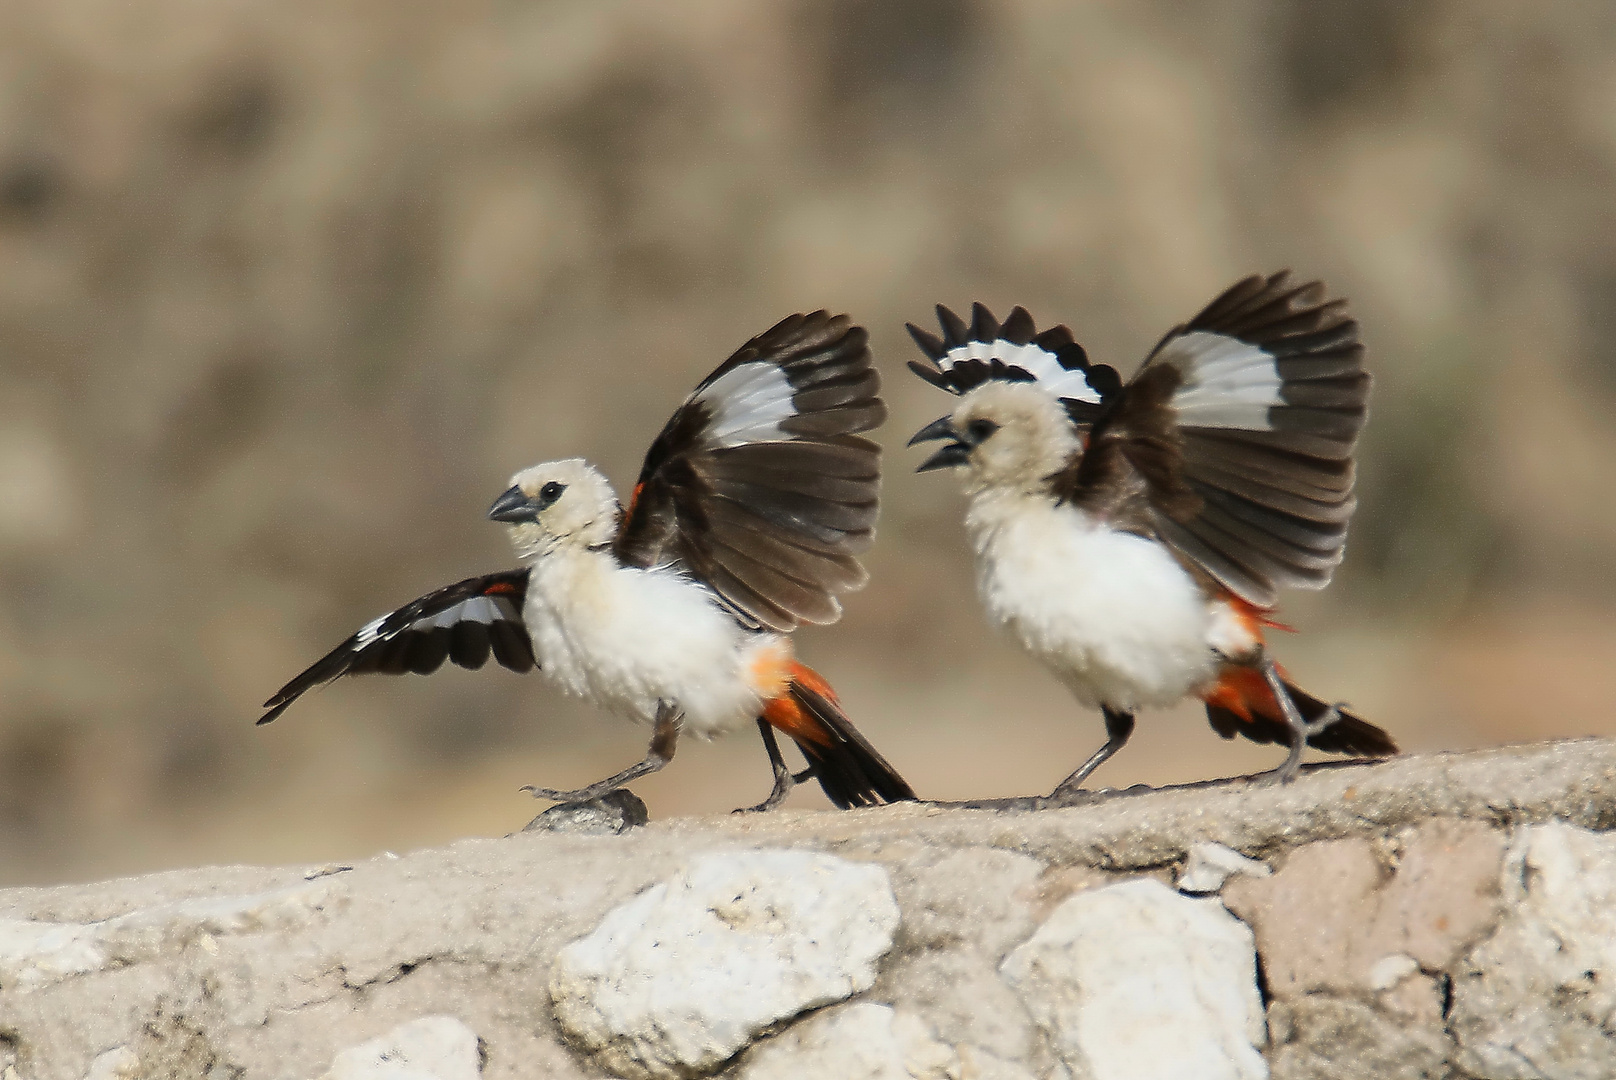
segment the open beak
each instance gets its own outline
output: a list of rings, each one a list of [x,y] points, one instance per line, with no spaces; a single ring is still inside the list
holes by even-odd
[[[948,445],[943,446],[917,468],[916,472],[958,467],[967,463],[972,446],[954,426],[950,417],[943,417],[924,427],[911,438],[907,445],[912,446],[922,442],[944,440],[949,440]]]
[[[487,514],[491,520],[509,523],[534,522],[537,518],[537,511],[531,499],[515,485],[500,495]]]

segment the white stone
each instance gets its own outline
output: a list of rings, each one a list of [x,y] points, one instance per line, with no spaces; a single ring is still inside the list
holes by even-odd
[[[428,1016],[403,1024],[381,1036],[336,1054],[330,1068],[318,1080],[477,1080],[483,1068],[477,1034],[461,1021],[451,1016]]]
[[[1384,956],[1371,965],[1367,974],[1367,982],[1370,990],[1381,991],[1393,988],[1405,978],[1419,971],[1418,961],[1413,957],[1406,954],[1397,953]]]
[[[1199,842],[1191,845],[1187,853],[1186,864],[1177,881],[1178,891],[1191,894],[1208,894],[1218,892],[1230,876],[1241,874],[1258,877],[1269,877],[1273,871],[1265,862],[1247,857],[1224,845],[1210,842]]]
[[[1021,996],[1035,1022],[1049,1035],[1052,1047],[1077,1080],[1266,1080],[1268,1070],[1256,1047],[1266,1041],[1263,1011],[1256,986],[1256,958],[1252,932],[1213,899],[1188,899],[1153,879],[1137,879],[1075,895],[1061,904],[1024,945],[1011,952],[1000,971]]]
[[[1501,884],[1504,899],[1515,904],[1494,935],[1471,952],[1456,975],[1451,1025],[1461,1048],[1454,1062],[1468,1073],[1506,1080],[1547,1077],[1557,1080],[1594,1080],[1609,1077],[1616,1050],[1612,1019],[1616,1014],[1616,837],[1557,823],[1519,828],[1505,858]]]
[[[119,1046],[100,1054],[92,1062],[84,1080],[135,1080],[139,1076],[140,1064],[137,1054],[127,1046]]]
[[[960,1058],[953,1048],[940,1041],[924,1022],[912,1015],[882,1004],[857,1003],[822,1013],[755,1048],[739,1074],[740,1080],[799,1080],[803,1077],[833,1077],[839,1080],[959,1080],[962,1074]]]
[[[96,939],[96,924],[60,923],[28,920],[0,919],[0,989],[31,989],[73,975],[99,970],[108,963],[108,958]]]
[[[745,1047],[759,1032],[802,1011],[841,1000],[868,988],[875,980],[877,960],[890,950],[900,915],[885,868],[806,851],[769,849],[699,856],[669,880],[653,886],[609,912],[594,932],[560,950],[549,987],[561,1027],[613,1072],[628,1077],[675,1078],[711,1070]]]
[[[960,1062],[960,1080],[1072,1080],[1070,1072],[1062,1065],[1057,1064],[1049,1071],[1037,1076],[1022,1064],[996,1055],[979,1046],[968,1044],[962,1044],[956,1047]]]
[[[328,901],[331,891],[322,881],[249,895],[199,898],[152,906],[93,923],[64,923],[0,918],[0,989],[33,989],[67,977],[146,960],[196,941],[216,953],[218,937],[273,930],[290,931],[307,923]]]

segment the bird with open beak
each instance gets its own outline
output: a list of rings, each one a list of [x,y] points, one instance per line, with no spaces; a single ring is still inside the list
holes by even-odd
[[[1105,721],[1107,741],[1055,789],[1056,798],[1072,793],[1131,737],[1137,711],[1199,696],[1217,733],[1289,746],[1288,758],[1268,776],[1289,782],[1298,771],[1304,744],[1332,752],[1382,757],[1396,752],[1395,742],[1379,728],[1294,686],[1273,660],[1264,639],[1281,586],[1322,589],[1341,560],[1354,500],[1354,447],[1366,417],[1370,383],[1356,324],[1318,282],[1296,285],[1283,273],[1242,279],[1161,340],[1126,384],[1110,366],[1092,363],[1064,325],[1041,332],[1019,306],[1002,325],[979,303],[970,324],[939,306],[942,337],[908,326],[927,359],[909,365],[925,380],[961,398],[953,412],[921,429],[909,443],[943,442],[918,470],[956,470],[969,498],[964,524],[975,554],[978,590],[989,617]]]
[[[801,623],[834,623],[842,613],[837,594],[860,588],[867,577],[856,556],[871,544],[878,511],[879,447],[857,434],[878,426],[886,416],[864,329],[824,311],[790,317],[742,347],[697,387],[653,442],[627,507],[621,507],[605,477],[580,458],[544,463],[518,472],[488,514],[508,526],[521,566],[442,588],[371,622],[272,696],[259,723],[270,722],[308,689],[351,673],[430,673],[448,659],[465,668],[480,668],[490,656],[516,672],[535,669],[557,688],[654,729],[645,759],[615,775],[577,790],[525,789],[559,803],[594,799],[667,764],[683,731],[708,739],[757,722],[774,772],[774,790],[755,810],[777,806],[796,783],[811,774],[839,808],[913,799],[909,786],[850,723],[825,679],[795,660],[789,633]],[[774,731],[793,739],[809,766],[796,775],[785,765]]]

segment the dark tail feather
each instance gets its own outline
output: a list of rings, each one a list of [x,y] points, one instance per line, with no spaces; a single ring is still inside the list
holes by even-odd
[[[832,803],[842,809],[917,799],[911,787],[857,730],[834,702],[824,695],[798,681],[793,681],[788,692],[808,723],[802,731],[786,730],[813,768],[815,777]]]
[[[1308,745],[1322,751],[1369,757],[1386,757],[1398,753],[1398,747],[1389,733],[1343,708],[1338,720],[1328,728],[1308,739]],[[1230,710],[1217,705],[1207,704],[1208,721],[1217,733],[1227,739],[1239,735],[1257,743],[1291,745],[1291,730],[1283,721],[1253,709],[1249,720]],[[1284,686],[1306,721],[1312,721],[1324,713],[1329,705],[1286,680]]]

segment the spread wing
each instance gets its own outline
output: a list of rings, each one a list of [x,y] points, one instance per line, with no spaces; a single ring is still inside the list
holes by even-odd
[[[802,622],[830,623],[841,615],[836,594],[861,587],[867,578],[856,557],[870,545],[878,512],[879,446],[857,435],[879,425],[886,416],[864,329],[823,311],[791,316],[745,345],[711,374],[675,413],[651,447],[613,547],[622,562],[643,567],[674,562],[713,587],[738,616],[751,625],[786,631]]]
[[[1161,538],[1239,597],[1261,607],[1273,607],[1279,586],[1319,588],[1327,584],[1342,557],[1354,501],[1354,447],[1367,415],[1370,375],[1363,370],[1363,347],[1342,299],[1327,300],[1321,282],[1293,285],[1286,270],[1267,277],[1251,276],[1230,287],[1188,323],[1170,330],[1094,428],[1083,456],[1053,481],[1057,493],[1076,502],[1097,500],[1131,476],[1141,481],[1151,524]]]
[[[909,367],[926,382],[959,396],[989,380],[1030,381],[1061,401],[1076,424],[1086,425],[1103,415],[1105,403],[1115,396],[1122,385],[1113,367],[1092,363],[1067,327],[1062,324],[1039,332],[1031,315],[1018,305],[1002,325],[982,303],[973,303],[970,324],[944,305],[936,306],[942,337],[909,323],[905,326],[929,362],[910,360]]]
[[[292,680],[265,703],[266,713],[256,723],[263,724],[275,719],[307,690],[352,673],[431,674],[447,659],[466,669],[481,669],[491,654],[499,664],[520,674],[537,666],[521,615],[528,579],[527,568],[468,579],[435,591],[372,621]]]

